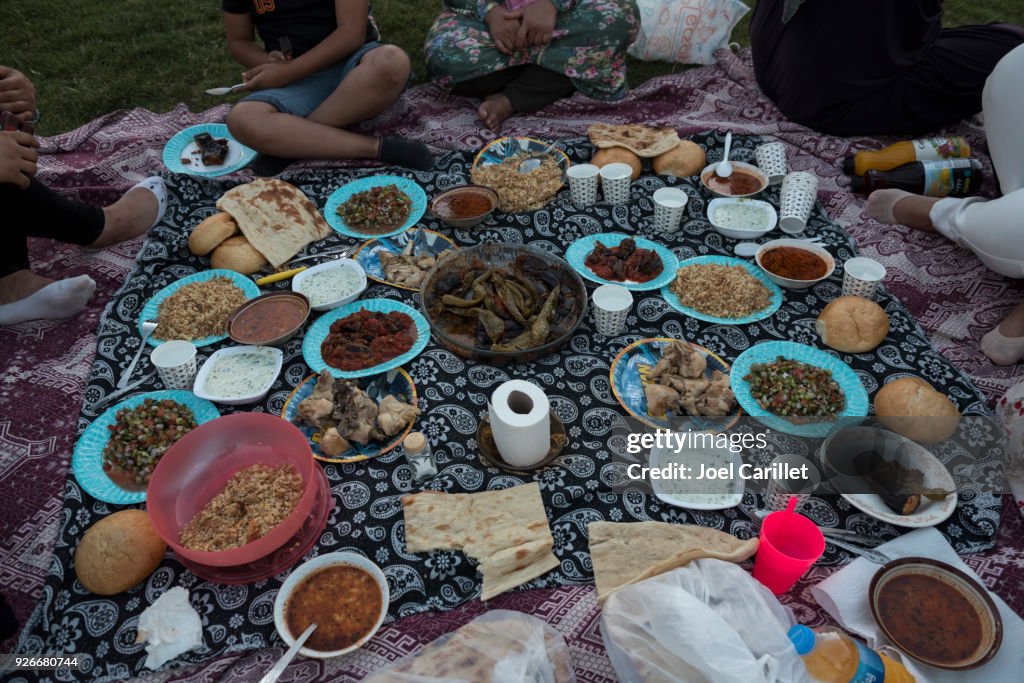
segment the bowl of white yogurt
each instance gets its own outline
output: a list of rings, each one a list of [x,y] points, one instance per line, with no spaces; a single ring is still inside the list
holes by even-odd
[[[740,455],[727,448],[709,447],[683,447],[678,449],[666,444],[661,447],[656,446],[651,450],[649,464],[652,471],[649,476],[653,492],[658,499],[674,506],[696,510],[718,510],[734,507],[741,502],[745,487],[745,483],[740,470],[742,463]]]
[[[742,198],[716,198],[709,203],[707,212],[709,220],[716,231],[724,236],[736,239],[755,239],[766,234],[775,228],[778,219],[776,211],[772,205],[765,201]]]
[[[305,295],[310,301],[311,306],[314,311],[322,312],[334,309],[356,300],[367,287],[367,280],[365,272],[358,262],[352,259],[339,259],[320,264],[299,273],[292,280],[292,290]]]
[[[241,405],[254,403],[264,399],[281,371],[284,353],[278,348],[266,346],[235,346],[221,349],[212,354],[199,370],[193,385],[193,392],[197,397],[225,405]]]

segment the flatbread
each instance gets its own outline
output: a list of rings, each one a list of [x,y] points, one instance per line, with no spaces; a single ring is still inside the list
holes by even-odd
[[[639,125],[626,125],[592,124],[588,128],[588,135],[592,143],[599,148],[623,147],[633,152],[639,156],[649,158],[658,156],[675,148],[681,142],[676,130],[669,128],[656,128]]]
[[[217,208],[231,216],[251,245],[266,257],[274,267],[280,267],[286,263],[308,244],[325,238],[331,233],[331,229],[314,204],[298,188],[281,180],[260,178],[249,183],[237,186],[224,193],[217,203]]]
[[[693,560],[708,557],[739,563],[754,555],[759,544],[756,538],[743,541],[728,533],[700,526],[649,521],[633,523],[591,522],[588,526],[589,544],[599,602],[603,603],[607,596],[619,588],[666,572],[684,565]]]
[[[483,578],[482,601],[536,578],[558,566],[558,561],[551,551],[554,544],[537,481],[508,489],[470,494],[445,494],[429,492],[403,496],[406,547],[409,552],[423,552],[439,549],[462,550],[469,557],[478,561]]]

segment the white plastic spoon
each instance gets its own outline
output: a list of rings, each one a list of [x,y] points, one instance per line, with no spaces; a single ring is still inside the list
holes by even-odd
[[[207,89],[206,94],[213,96],[221,96],[229,94],[233,92],[244,85],[243,83],[228,87],[218,87]]]
[[[716,175],[723,178],[728,178],[733,173],[733,166],[729,160],[732,138],[731,132],[726,134],[723,160],[718,163],[715,168]]]

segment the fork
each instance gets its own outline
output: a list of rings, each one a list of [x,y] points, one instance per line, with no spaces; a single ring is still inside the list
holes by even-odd
[[[281,53],[287,58],[291,58],[293,49],[290,39],[287,35],[283,35],[278,42],[278,46]]]

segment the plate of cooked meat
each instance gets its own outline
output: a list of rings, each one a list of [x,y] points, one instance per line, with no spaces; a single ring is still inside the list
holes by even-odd
[[[604,233],[580,238],[571,244],[566,253],[566,261],[586,279],[602,284],[617,284],[634,291],[641,291],[658,289],[669,284],[675,275],[678,259],[669,249],[651,240],[614,233]]]
[[[425,229],[413,229],[390,238],[376,239],[365,242],[353,256],[370,279],[402,289],[418,291],[428,272],[432,269],[440,255],[456,247],[451,239],[439,232]]]
[[[416,389],[410,375],[400,368],[373,377],[350,380],[336,379],[327,371],[308,377],[294,389],[282,408],[281,416],[298,426],[310,441],[314,457],[327,462],[343,463],[360,461],[386,453],[398,446],[409,432],[419,412]]]
[[[181,131],[171,138],[164,147],[162,158],[165,166],[172,172],[204,177],[215,177],[230,174],[247,166],[256,156],[256,151],[243,145],[232,137],[225,123],[210,123],[192,126]]]
[[[352,237],[367,238],[378,238],[395,236],[416,225],[425,213],[427,206],[426,192],[414,181],[404,177],[389,175],[377,175],[358,179],[340,187],[328,197],[324,210],[325,219],[335,231]]]
[[[734,424],[739,415],[736,399],[730,386],[729,365],[721,358],[704,347],[674,338],[660,337],[639,340],[624,348],[611,363],[610,380],[615,397],[631,416],[652,427],[669,429],[682,417],[688,417],[697,429],[722,428]]]

